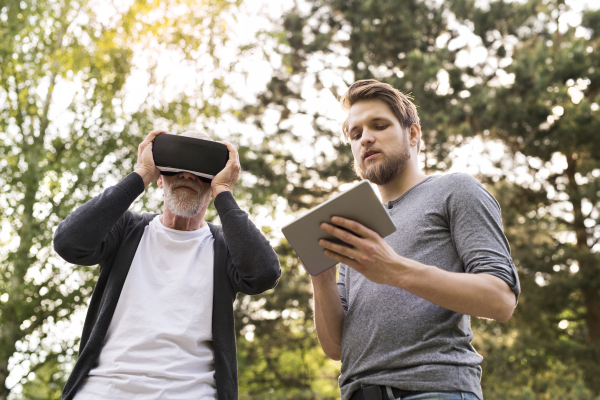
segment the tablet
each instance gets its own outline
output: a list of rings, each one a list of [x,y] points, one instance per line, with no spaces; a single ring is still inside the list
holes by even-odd
[[[382,237],[386,236],[394,232],[396,228],[380,200],[377,196],[368,180],[363,180],[347,190],[321,204],[282,228],[282,232],[310,274],[314,276],[323,272],[338,263],[338,262],[324,255],[324,248],[318,244],[319,239],[324,239],[340,243],[340,240],[320,229],[320,224],[324,222],[331,223],[331,217],[337,216],[353,220],[376,232]]]

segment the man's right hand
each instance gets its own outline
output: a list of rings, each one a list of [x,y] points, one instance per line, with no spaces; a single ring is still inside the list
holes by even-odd
[[[155,130],[150,133],[140,144],[138,147],[138,159],[134,171],[139,174],[142,178],[146,187],[153,182],[157,181],[160,176],[160,172],[154,163],[152,151],[153,141],[156,136],[161,133],[170,134],[170,132],[163,130]]]

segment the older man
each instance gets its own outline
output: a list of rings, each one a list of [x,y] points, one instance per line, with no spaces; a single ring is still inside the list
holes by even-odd
[[[159,134],[168,132],[160,130],[150,133],[140,145],[135,170],[123,180],[77,209],[59,225],[54,238],[54,248],[67,261],[82,265],[100,265],[98,280],[92,297],[83,329],[78,360],[63,392],[63,399],[92,400],[127,399],[237,399],[237,366],[233,311],[232,305],[237,293],[257,294],[275,286],[281,273],[277,256],[266,239],[238,206],[231,192],[240,172],[238,152],[230,143],[223,142],[229,150],[229,160],[225,168],[209,183],[186,171],[167,177],[156,168],[152,155],[152,141]],[[135,199],[155,180],[164,193],[165,199],[162,215],[127,211]],[[204,219],[212,197],[223,227],[206,223]],[[183,135],[209,139],[204,133],[189,132]]]

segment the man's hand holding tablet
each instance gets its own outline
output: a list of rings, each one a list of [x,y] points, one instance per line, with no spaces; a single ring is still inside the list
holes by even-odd
[[[304,266],[311,275],[317,275],[337,264],[338,260],[350,266],[357,265],[357,261],[352,259],[352,255],[358,255],[358,249],[365,250],[375,246],[371,242],[376,237],[384,243],[382,238],[397,230],[386,210],[367,180],[363,180],[351,188],[318,206],[286,226],[282,230],[286,238],[299,257]],[[378,258],[384,254],[373,255]]]
[[[363,275],[371,281],[382,284],[390,284],[389,278],[390,274],[401,275],[405,269],[399,268],[390,268],[390,265],[403,264],[412,261],[397,254],[385,240],[376,232],[355,221],[335,216],[331,218],[331,223],[321,223],[321,229],[346,243],[352,247],[338,244],[324,239],[319,240],[319,245],[323,247],[325,255],[339,262],[347,265]]]

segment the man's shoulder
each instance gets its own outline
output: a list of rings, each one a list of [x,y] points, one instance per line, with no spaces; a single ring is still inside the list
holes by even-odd
[[[479,207],[482,203],[495,208],[499,208],[498,202],[495,198],[479,180],[469,174],[457,172],[443,175],[440,175],[439,181],[441,189],[445,194],[444,198],[446,199],[447,204],[451,204],[455,207],[464,208]]]
[[[470,187],[477,188],[482,187],[482,185],[477,179],[470,175],[466,173],[460,172],[454,172],[450,173],[435,175],[436,179],[435,181],[437,185],[442,185],[451,189],[472,188]]]
[[[208,225],[211,233],[216,240],[218,238],[216,237],[222,235],[222,227],[219,225],[213,224],[209,222]]]
[[[482,194],[487,191],[483,185],[475,178],[468,174],[460,172],[456,172],[454,173],[441,174],[431,176],[427,183],[427,187],[426,191],[431,195],[440,196],[444,198],[453,197],[477,196]]]
[[[139,213],[135,211],[131,210],[127,210],[124,214],[122,218],[124,220],[125,224],[132,227],[141,224],[144,226],[148,225],[158,214],[156,213],[149,213],[145,212]]]
[[[495,200],[491,194],[482,183],[472,176],[466,173],[460,172],[433,175],[422,185],[424,190],[418,192],[420,198],[427,197],[435,200],[441,204],[453,204],[467,207],[475,202],[487,201],[491,200],[495,202]]]
[[[215,257],[218,255],[215,253],[229,254],[229,250],[223,233],[222,226],[211,223],[207,223],[211,234],[214,240]]]

